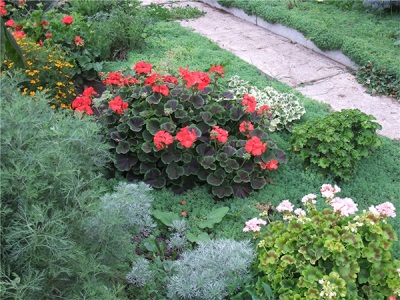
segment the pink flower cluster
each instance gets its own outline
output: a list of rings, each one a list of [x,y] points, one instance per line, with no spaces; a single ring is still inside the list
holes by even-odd
[[[259,232],[261,228],[260,225],[264,225],[264,227],[267,223],[267,222],[261,219],[253,218],[245,223],[246,225],[244,229],[243,228],[243,232],[253,231],[254,232]]]
[[[298,209],[294,210],[294,213],[298,216],[306,216],[306,212],[302,209],[300,208],[296,208]]]
[[[348,216],[352,214],[355,214],[358,209],[358,204],[354,203],[354,201],[350,198],[343,198],[335,197],[337,198],[333,198],[330,204],[334,211],[339,211],[341,216]]]
[[[336,184],[333,188],[330,184],[323,184],[320,191],[323,197],[326,198],[330,199],[334,198],[335,194],[341,191],[341,190]]]
[[[396,217],[395,209],[394,205],[390,202],[385,202],[375,207],[373,206],[370,207],[369,210],[371,212],[376,216],[380,216],[391,217]]]
[[[294,207],[293,204],[291,204],[289,200],[285,200],[281,202],[276,208],[277,211],[280,212],[289,211],[287,212],[292,212]]]
[[[306,203],[310,201],[312,204],[316,204],[317,201],[315,199],[318,197],[314,194],[307,194],[309,195],[305,195],[302,199],[301,201],[304,203]]]

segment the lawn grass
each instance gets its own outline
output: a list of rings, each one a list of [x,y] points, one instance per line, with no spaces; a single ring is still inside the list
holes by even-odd
[[[359,211],[386,201],[390,201],[400,210],[400,143],[382,137],[383,146],[368,158],[363,160],[355,172],[354,178],[349,182],[336,182],[331,178],[323,178],[310,171],[304,171],[299,155],[290,152],[289,139],[291,134],[287,132],[278,132],[272,134],[279,147],[286,152],[288,160],[270,178],[272,182],[262,190],[254,193],[246,199],[235,198],[217,202],[208,191],[206,187],[199,187],[176,196],[168,189],[157,190],[153,191],[154,201],[154,208],[164,211],[171,211],[180,214],[183,210],[187,210],[187,220],[192,232],[197,234],[202,231],[195,225],[199,219],[204,218],[207,213],[220,206],[230,206],[230,211],[220,224],[215,225],[214,229],[207,232],[213,237],[231,237],[237,239],[243,239],[251,237],[242,232],[245,221],[258,215],[256,204],[270,202],[275,206],[284,199],[289,199],[298,206],[302,197],[309,193],[319,194],[319,188],[324,183],[338,184],[342,189],[341,197],[351,197],[359,206]],[[156,69],[174,72],[181,66],[188,67],[192,70],[208,70],[211,64],[221,63],[225,65],[227,78],[233,75],[237,75],[259,87],[270,85],[282,92],[294,92],[304,104],[307,112],[302,118],[300,122],[319,117],[329,112],[328,106],[305,97],[288,86],[276,81],[271,81],[260,73],[257,69],[225,50],[220,49],[216,44],[201,36],[192,32],[176,23],[166,23],[162,22],[155,25],[143,51],[129,53],[127,61],[110,63],[105,67],[109,71],[131,68],[138,61],[144,60],[153,64]],[[397,218],[388,221],[393,225],[398,236],[400,235],[400,225]],[[400,259],[400,243],[396,242],[394,255]],[[187,204],[179,204],[183,199]],[[272,217],[281,218],[276,215]]]
[[[400,79],[400,46],[393,45],[399,37],[400,25],[400,12],[389,13],[367,12],[367,8],[363,6],[361,0],[348,9],[339,6],[331,1],[295,1],[296,5],[289,10],[288,6],[289,0],[218,0],[219,4],[229,7],[236,7],[242,9],[248,14],[258,16],[271,23],[279,23],[298,30],[317,45],[321,50],[340,50],[357,64],[364,65],[371,60],[377,68],[385,68],[390,72],[395,73]]]

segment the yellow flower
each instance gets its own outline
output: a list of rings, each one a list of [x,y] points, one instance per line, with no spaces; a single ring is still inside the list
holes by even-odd
[[[35,80],[31,80],[30,82],[31,84],[35,84],[37,82]]]
[[[38,90],[42,90],[44,88],[42,86],[38,86],[37,89]]]
[[[34,96],[35,94],[34,90],[33,92],[32,90],[30,93],[30,96]]]
[[[22,94],[25,95],[27,94],[27,88],[24,88]]]

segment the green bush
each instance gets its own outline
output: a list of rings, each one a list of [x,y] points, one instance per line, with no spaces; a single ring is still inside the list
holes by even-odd
[[[107,130],[107,136],[113,148],[116,169],[128,177],[142,180],[156,188],[171,186],[178,193],[197,184],[207,183],[216,197],[223,198],[233,196],[246,197],[254,190],[262,189],[267,183],[265,178],[269,170],[278,169],[278,162],[285,162],[285,154],[278,149],[267,133],[270,122],[267,105],[256,108],[256,99],[246,94],[243,98],[237,101],[231,101],[233,95],[229,92],[220,91],[217,82],[222,75],[215,71],[207,73],[198,71],[191,72],[187,69],[180,68],[181,83],[176,77],[152,73],[151,65],[140,61],[134,68],[139,72],[126,75],[116,72],[109,73],[104,81],[112,92],[104,94],[102,98],[108,101],[107,107],[103,107],[104,112],[103,121]]]
[[[380,124],[372,121],[376,118],[361,112],[357,109],[352,110],[350,109],[331,113],[322,118],[310,120],[304,124],[294,127],[292,136],[290,142],[294,151],[299,151],[305,167],[314,167],[323,174],[333,174],[334,176],[344,180],[349,180],[354,172],[358,162],[361,158],[366,157],[374,150],[380,146],[381,142],[375,131],[381,128]]]

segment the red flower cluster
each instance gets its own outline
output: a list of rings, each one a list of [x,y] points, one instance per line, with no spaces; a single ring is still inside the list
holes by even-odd
[[[178,70],[181,76],[180,77],[184,79],[186,82],[186,88],[195,87],[197,87],[198,90],[203,91],[206,86],[210,83],[210,78],[208,74],[203,72],[197,71],[191,72],[187,69],[188,68],[184,69],[182,67]]]
[[[153,85],[158,81],[156,80],[160,81],[162,78],[163,77],[159,74],[155,73],[156,74],[151,74],[150,76],[146,78],[144,84],[147,85]]]
[[[4,8],[6,4],[4,1],[0,1],[0,16],[3,17],[6,13],[7,15],[7,10]]]
[[[154,92],[161,93],[162,95],[167,96],[169,95],[169,87],[165,84],[161,84],[163,83],[167,83],[178,84],[178,79],[170,75],[167,75],[163,76],[159,74],[155,73],[146,78],[144,84],[152,86],[153,93]]]
[[[264,111],[268,111],[270,110],[269,106],[265,105],[263,105],[257,110],[257,114],[261,115],[261,113],[262,115]]]
[[[256,101],[255,97],[251,96],[250,96],[247,94],[245,94],[242,100],[242,105],[247,109],[244,111],[251,113],[255,112],[256,110]]]
[[[13,35],[15,39],[25,38],[26,37],[26,33],[25,35],[24,31],[20,30],[18,30],[14,32]]]
[[[137,79],[132,76],[128,76],[124,77],[123,76],[121,73],[117,72],[110,72],[109,74],[108,72],[107,78],[103,80],[103,83],[107,85],[116,85],[123,86],[135,84],[138,82]]]
[[[179,141],[183,147],[190,148],[197,139],[197,137],[194,129],[190,130],[189,130],[188,126],[185,127],[180,129],[175,138],[175,139]]]
[[[274,170],[278,169],[278,161],[274,160],[276,159],[272,159],[266,163],[261,162],[260,164],[262,169]]]
[[[165,75],[163,78],[163,82],[167,83],[171,83],[173,84],[178,85],[178,79],[176,77],[169,75]]]
[[[40,25],[44,27],[44,28],[48,27],[48,23],[49,24],[47,21],[43,20],[40,22]]]
[[[144,62],[142,61],[139,62],[135,64],[134,69],[138,74],[144,74],[151,73],[152,71],[152,65]]]
[[[152,88],[153,92],[159,93],[165,96],[168,96],[169,92],[169,89],[167,85],[154,85]]]
[[[63,17],[61,21],[66,25],[68,25],[72,24],[74,20],[72,16],[66,15],[68,16]]]
[[[265,143],[262,143],[262,142],[258,137],[254,136],[246,142],[245,146],[245,150],[249,153],[255,156],[258,156],[265,152],[267,147]]]
[[[118,113],[116,114],[120,114],[124,111],[123,110],[128,108],[128,103],[123,101],[121,97],[119,95],[109,102],[109,108],[110,108],[114,111]]]
[[[14,20],[11,19],[6,22],[5,23],[6,26],[9,27],[14,27],[15,25],[15,24]]]
[[[153,140],[155,144],[157,149],[161,149],[166,148],[169,144],[173,143],[173,138],[171,134],[163,130],[159,130],[155,135]]]
[[[82,94],[75,98],[75,99],[72,103],[72,108],[76,111],[81,111],[87,113],[88,115],[92,115],[93,111],[90,105],[92,104],[92,96],[97,94],[93,87],[89,87],[84,90]]]
[[[52,33],[47,33],[44,35],[48,38],[51,38],[52,37]]]
[[[223,75],[225,72],[224,68],[220,65],[216,65],[216,66],[213,65],[209,71],[209,73],[214,73],[220,75],[220,77],[224,78],[224,75]]]
[[[212,139],[216,139],[220,142],[223,143],[227,142],[228,138],[228,131],[227,131],[223,129],[218,126],[214,126],[210,133],[211,140]]]
[[[242,133],[249,132],[253,130],[254,130],[254,128],[253,124],[249,121],[243,121],[239,126],[239,131]]]
[[[78,36],[76,36],[74,40],[74,43],[78,46],[84,46],[84,40]]]

